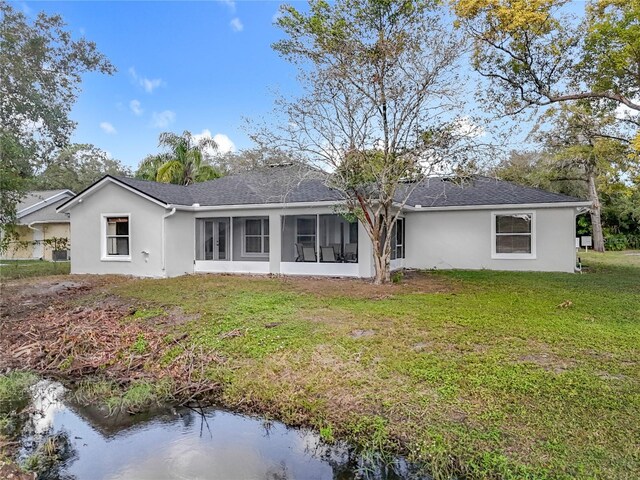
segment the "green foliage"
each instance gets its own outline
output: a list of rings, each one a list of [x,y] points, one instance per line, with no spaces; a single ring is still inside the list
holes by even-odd
[[[70,262],[52,262],[40,260],[2,260],[0,267],[0,280],[4,281],[14,279],[32,277],[39,277],[53,275],[66,275],[70,273]]]
[[[26,178],[51,158],[52,152],[66,144],[75,126],[69,115],[78,94],[82,74],[94,71],[110,74],[116,70],[103,55],[96,50],[96,44],[85,39],[73,40],[61,16],[40,12],[33,21],[10,3],[2,0],[0,4],[0,116],[0,199],[0,232],[10,232],[14,221],[16,205],[27,187]]]
[[[93,404],[102,405],[107,408],[110,414],[122,412],[138,413],[171,401],[172,383],[169,379],[160,380],[152,383],[144,380],[134,381],[125,388],[121,388],[118,384],[109,380],[87,379],[80,382],[73,392],[75,400],[83,404]]]
[[[529,106],[585,99],[604,101],[611,110],[623,103],[635,112],[630,115],[637,117],[640,107],[637,99],[640,83],[637,73],[638,55],[640,48],[640,0],[592,0],[588,2],[586,18],[581,22],[566,13],[562,7],[567,4],[567,0],[536,0],[515,2],[507,0],[451,0],[457,17],[457,25],[464,27],[474,40],[473,63],[475,69],[493,81],[483,95],[488,102],[501,107],[508,113],[516,113]]]
[[[144,354],[147,350],[149,345],[143,334],[139,334],[136,340],[131,347],[131,351],[135,353],[140,355]]]
[[[18,236],[15,223],[18,204],[28,189],[27,177],[31,175],[32,169],[30,162],[30,150],[19,143],[14,135],[0,129],[0,253],[6,252],[11,242],[16,240]]]
[[[605,236],[605,243],[608,250],[613,251],[620,251],[628,249],[640,249],[640,234],[633,235],[631,234],[611,234]]]
[[[640,0],[592,0],[587,6],[584,27],[586,34],[584,41],[584,52],[580,65],[580,73],[588,76],[589,82],[596,91],[613,91],[632,96],[637,94],[640,84],[638,77],[638,54],[640,47]]]
[[[15,409],[16,405],[24,403],[25,400],[29,393],[29,389],[37,382],[38,377],[29,372],[15,371],[11,372],[0,376],[0,416],[8,414]]]
[[[391,276],[391,280],[393,284],[398,284],[402,282],[404,278],[404,273],[402,270],[398,270],[400,271],[393,272]]]
[[[212,138],[197,139],[189,132],[185,130],[181,136],[171,132],[161,133],[159,139],[159,145],[168,151],[158,155],[151,155],[142,160],[135,174],[136,178],[183,185],[207,181],[220,177],[220,173],[210,162],[206,157],[208,152],[218,147]]]
[[[120,161],[110,158],[106,152],[90,144],[73,144],[57,153],[56,158],[47,164],[46,168],[30,181],[31,189],[61,189],[66,188],[78,193],[106,175],[116,175],[129,176],[131,173],[128,167],[124,166]]]

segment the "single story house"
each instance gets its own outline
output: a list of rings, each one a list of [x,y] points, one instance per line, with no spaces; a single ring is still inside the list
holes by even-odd
[[[108,175],[58,207],[58,212],[71,214],[72,273],[103,274],[124,274],[153,277],[169,277],[200,272],[371,277],[374,273],[372,245],[361,223],[348,221],[340,212],[345,199],[340,191],[328,187],[324,176],[317,172],[292,166],[275,166],[186,186],[160,183]],[[481,176],[461,182],[446,178],[429,178],[417,184],[403,186],[412,190],[401,210],[397,227],[392,234],[392,268],[443,269],[485,269],[574,272],[576,264],[575,217],[591,205],[579,199]]]
[[[66,245],[70,237],[70,222],[68,213],[59,213],[55,209],[76,195],[71,190],[65,189],[58,190],[30,191],[23,197],[17,207],[16,217],[17,223],[16,231],[18,236],[10,241],[8,248],[2,255],[2,259],[33,259],[56,260],[69,260],[69,251]],[[57,239],[56,243],[51,241]]]

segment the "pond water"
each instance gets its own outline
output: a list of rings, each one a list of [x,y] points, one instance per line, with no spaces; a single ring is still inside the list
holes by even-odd
[[[372,465],[345,445],[329,446],[323,443],[317,434],[303,429],[288,428],[281,423],[270,422],[217,409],[171,409],[144,415],[108,415],[96,408],[78,406],[68,399],[64,388],[57,382],[41,381],[33,390],[33,412],[25,428],[20,456],[23,463],[48,438],[63,439],[65,446],[64,461],[41,474],[42,479],[112,480],[213,479],[260,479],[277,480],[300,479],[373,479],[380,480],[428,478],[420,475],[406,462],[398,458],[390,466]]]

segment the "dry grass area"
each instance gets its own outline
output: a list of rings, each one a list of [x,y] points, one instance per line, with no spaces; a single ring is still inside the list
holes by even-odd
[[[66,281],[89,283],[90,289],[53,297],[54,310],[27,309],[25,316],[44,320],[42,329],[32,333],[44,338],[46,326],[61,323],[64,315],[77,325],[93,325],[81,313],[96,311],[105,299],[117,299],[127,308],[113,317],[111,330],[118,332],[120,353],[104,364],[117,377],[123,364],[146,354],[137,372],[152,376],[155,368],[175,369],[186,351],[197,351],[202,356],[198,378],[220,387],[212,392],[218,402],[236,410],[257,413],[293,424],[315,426],[326,440],[346,439],[373,454],[400,453],[429,465],[436,476],[458,475],[469,478],[640,478],[640,453],[634,439],[640,438],[640,255],[582,255],[588,273],[580,275],[504,272],[433,272],[408,274],[401,283],[378,287],[358,280],[204,275],[162,280],[120,279],[103,283],[90,277],[67,277]],[[28,301],[29,284],[11,284],[21,304]],[[3,329],[11,323],[12,302],[4,305]],[[11,335],[0,350],[15,348],[22,341]],[[142,349],[139,334],[148,342]],[[96,353],[104,346],[91,344]]]

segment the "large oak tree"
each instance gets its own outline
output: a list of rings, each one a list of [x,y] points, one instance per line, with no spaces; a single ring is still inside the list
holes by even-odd
[[[16,206],[28,184],[28,177],[51,161],[56,151],[67,145],[75,123],[68,117],[78,95],[83,73],[95,71],[110,74],[116,71],[106,57],[97,50],[95,43],[83,38],[74,40],[61,17],[40,12],[33,20],[6,2],[0,0],[0,174],[2,188],[0,206],[0,232],[8,232],[13,224]]]
[[[259,144],[290,151],[306,156],[313,165],[331,173],[330,184],[344,193],[346,211],[358,217],[373,245],[376,283],[389,281],[392,233],[402,207],[411,192],[427,173],[449,170],[461,159],[460,140],[469,136],[459,116],[461,103],[455,94],[462,89],[458,61],[465,45],[462,39],[449,28],[443,11],[438,2],[415,0],[342,0],[331,3],[321,0],[310,0],[308,10],[301,11],[290,5],[283,6],[277,23],[286,37],[274,45],[275,50],[297,67],[303,94],[298,98],[281,99],[276,112],[281,116],[254,136]]]

